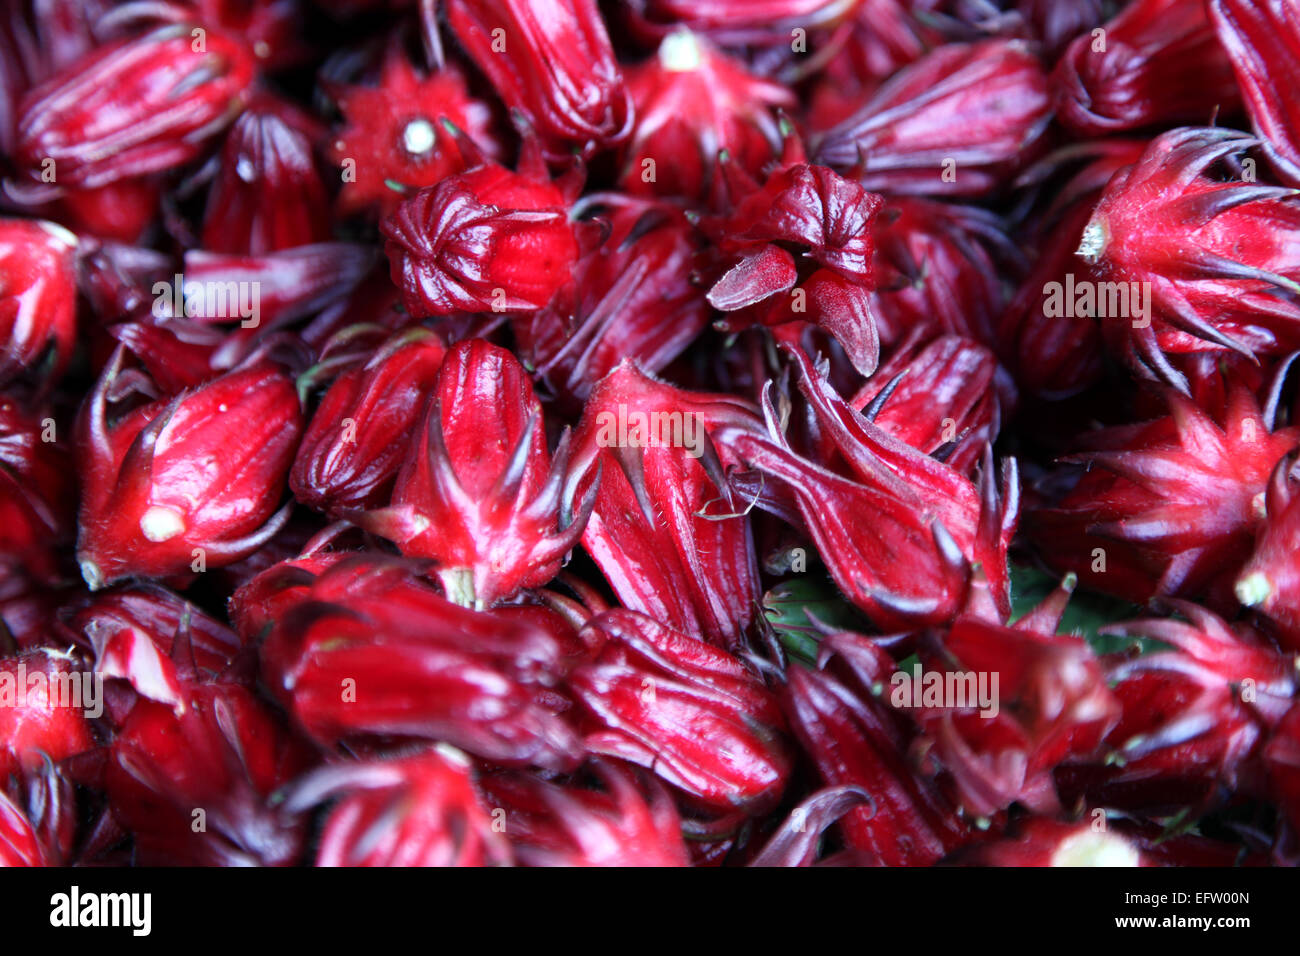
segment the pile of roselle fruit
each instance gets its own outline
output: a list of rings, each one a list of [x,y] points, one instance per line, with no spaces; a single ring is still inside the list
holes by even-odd
[[[0,24],[0,863],[22,865],[1279,865],[1300,857],[1300,0],[202,0],[114,4],[101,0],[13,0]],[[967,677],[995,688],[991,703],[952,694]],[[944,693],[894,693],[930,676]]]

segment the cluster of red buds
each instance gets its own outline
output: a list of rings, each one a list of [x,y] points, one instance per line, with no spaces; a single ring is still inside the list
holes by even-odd
[[[0,865],[447,866],[1176,865],[1300,862],[1300,0],[272,0],[268,2],[13,0],[0,10]]]

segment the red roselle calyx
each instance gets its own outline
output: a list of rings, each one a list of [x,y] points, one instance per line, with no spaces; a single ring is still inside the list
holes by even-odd
[[[323,745],[346,741],[359,745],[397,739],[444,741],[470,753],[507,766],[534,765],[563,771],[576,765],[580,751],[576,736],[559,711],[563,701],[547,689],[561,671],[561,649],[553,636],[534,621],[497,612],[478,612],[459,606],[416,579],[410,568],[383,556],[356,556],[341,560],[315,575],[300,568],[272,568],[246,587],[267,593],[259,600],[236,602],[246,610],[236,623],[249,636],[259,622],[258,604],[270,598],[275,616],[262,649],[263,679],[303,728]],[[276,583],[289,590],[278,599],[273,597]]]
[[[1300,552],[1300,509],[1297,505],[1295,459],[1293,454],[1282,458],[1271,476],[1265,495],[1265,519],[1259,531],[1253,554],[1241,569],[1235,583],[1235,595],[1242,605],[1256,609],[1271,619],[1281,631],[1289,648],[1300,648],[1300,574],[1294,556]]]
[[[190,685],[176,707],[143,698],[136,703],[113,744],[104,779],[111,807],[117,820],[134,833],[137,859],[144,865],[287,865],[297,858],[306,822],[270,801],[271,793],[301,772],[308,763],[308,750],[286,730],[279,717],[248,690],[232,684]]]
[[[594,660],[573,670],[567,685],[589,718],[584,726],[586,749],[639,763],[708,806],[726,809],[754,804],[768,806],[778,797],[791,770],[788,748],[780,733],[785,726],[775,699],[735,656],[633,611],[613,610],[595,618],[588,626],[594,633],[588,643],[604,643]]]
[[[875,291],[870,302],[882,343],[895,344],[919,332],[960,334],[992,347],[997,344],[996,321],[1005,299],[1000,272],[1018,259],[999,217],[982,209],[913,197],[889,198],[873,223]]]
[[[104,372],[78,425],[77,449],[87,467],[83,477],[78,558],[87,585],[93,590],[129,576],[163,577],[227,565],[253,552],[272,536],[288,516],[287,508],[277,515],[283,486],[301,431],[301,409],[291,378],[275,366],[263,365],[226,374],[192,390],[136,409],[109,423],[106,395],[121,371],[120,351]]]
[[[851,808],[838,825],[850,845],[871,855],[883,866],[932,864],[969,839],[969,828],[961,822],[931,782],[917,775],[909,765],[905,753],[906,741],[899,728],[868,692],[856,693],[830,674],[793,665],[787,671],[787,683],[779,693],[792,730],[827,785],[857,785],[872,795],[872,804]]]
[[[1045,131],[1051,115],[1046,76],[1038,59],[1022,41],[991,40],[969,45],[949,43],[896,73],[863,107],[822,135],[816,154],[817,162],[852,171],[866,188],[894,193],[974,196],[995,189]]]
[[[462,172],[467,164],[447,123],[461,131],[490,158],[500,158],[501,148],[492,127],[492,114],[487,104],[470,96],[463,73],[451,63],[423,78],[403,53],[392,49],[382,64],[378,86],[347,86],[340,91],[338,101],[345,123],[328,150],[332,161],[340,167],[344,181],[340,197],[340,210],[350,213],[376,207],[384,215],[392,213],[404,198],[390,183],[413,189],[435,185],[451,174]]]
[[[725,444],[716,445],[709,435],[726,426],[749,432],[761,428],[754,408],[732,396],[685,392],[645,375],[630,363],[622,363],[594,389],[575,437],[576,454],[590,482],[599,468],[600,486],[582,541],[625,606],[644,613],[673,628],[718,644],[733,645],[754,617],[760,593],[756,558],[746,502],[730,490],[724,471],[738,461]]]
[[[1229,110],[1238,104],[1239,95],[1229,59],[1218,42],[1204,0],[1135,0],[1099,29],[1078,35],[1066,50],[1051,77],[1053,96],[1059,120],[1076,133],[1097,136],[1159,123],[1206,122],[1216,113]]]
[[[256,255],[227,255],[195,250],[185,252],[182,287],[192,282],[205,291],[204,295],[184,302],[187,314],[199,322],[224,323],[239,317],[240,329],[227,338],[223,352],[240,354],[238,345],[258,335],[261,330],[280,326],[311,314],[344,297],[365,278],[374,260],[370,249],[357,243],[323,242]],[[229,289],[232,282],[239,293],[239,315],[229,304],[222,310],[220,297],[205,290]],[[175,297],[171,292],[154,301],[156,310],[178,317],[179,313],[174,307],[169,314],[163,308],[163,300]],[[227,356],[223,369],[236,363]]]
[[[1255,142],[1230,130],[1185,128],[1155,138],[1136,164],[1114,175],[1084,232],[1078,251],[1107,280],[1119,282],[1128,299],[1095,306],[1108,342],[1143,375],[1160,377],[1185,389],[1187,379],[1169,363],[1166,353],[1234,350],[1247,355],[1276,355],[1300,344],[1300,271],[1295,254],[1300,247],[1300,204],[1288,201],[1294,191],[1247,181],[1218,182],[1205,173],[1215,162],[1239,154]]]
[[[241,42],[221,32],[189,23],[162,26],[144,35],[114,41],[86,55],[28,93],[22,103],[17,129],[16,159],[28,183],[46,192],[70,187],[95,188],[124,179],[176,168],[198,156],[206,140],[230,123],[242,108],[254,76],[254,60]]]
[[[1279,654],[1267,641],[1243,625],[1229,625],[1211,612],[1179,600],[1171,606],[1184,620],[1142,620],[1109,627],[1110,632],[1147,637],[1171,645],[1172,649],[1117,662],[1108,674],[1122,707],[1122,718],[1107,739],[1115,753],[1084,783],[1091,792],[1089,801],[1152,811],[1172,803],[1201,804],[1212,799],[1216,786],[1236,787],[1255,774],[1252,758],[1267,733],[1283,720],[1295,690],[1295,657]]]
[[[433,393],[393,488],[392,507],[358,520],[395,541],[407,556],[433,559],[445,593],[459,604],[484,608],[525,588],[543,585],[557,574],[563,559],[581,535],[597,489],[589,484],[580,501],[575,498],[578,473],[570,473],[570,441],[565,434],[553,459],[548,452],[542,410],[523,367],[511,352],[476,338],[453,346],[443,361]]]
[[[298,501],[333,515],[347,509],[378,507],[387,501],[408,443],[417,435],[429,391],[436,381],[447,349],[433,332],[415,328],[393,337],[361,367],[350,369],[337,378],[323,396],[304,435],[289,476],[290,487]]]
[[[666,35],[655,56],[628,71],[628,87],[635,110],[635,124],[626,151],[619,185],[630,194],[704,199],[712,185],[720,152],[751,176],[758,177],[765,165],[779,156],[781,136],[773,109],[794,107],[794,99],[785,87],[752,75],[742,62],[733,59],[702,37],[684,29]]]
[[[123,678],[143,697],[175,706],[185,698],[182,682],[203,683],[219,678],[232,679],[234,663],[242,645],[232,630],[163,587],[140,585],[101,593],[71,617],[71,623],[93,649],[97,671],[107,678]]]
[[[202,233],[202,247],[211,252],[257,255],[331,239],[325,186],[315,166],[312,148],[315,122],[267,96],[243,113],[229,131],[222,151],[220,168],[210,192]]]
[[[769,436],[728,431],[723,437],[741,458],[790,489],[808,531],[840,589],[882,629],[890,631],[950,620],[966,600],[972,563],[981,564],[992,596],[1004,617],[1010,612],[1009,577],[1006,554],[1018,517],[1018,480],[1014,459],[1004,463],[1000,495],[990,453],[986,452],[978,486],[952,468],[902,443],[867,420],[837,395],[821,370],[797,349],[790,349],[801,370],[800,388],[842,461],[843,474],[796,454],[786,439],[769,397],[765,404]]]
[[[883,200],[824,166],[795,161],[787,162],[758,189],[741,198],[734,210],[716,227],[722,248],[747,255],[751,250],[771,248],[765,244],[787,243],[806,247],[808,257],[851,278],[864,279],[869,273],[872,248],[869,228]],[[725,292],[715,288],[710,299],[719,307],[732,306],[734,281],[727,281]]]
[[[479,166],[415,193],[381,224],[394,282],[401,287],[406,308],[415,316],[444,315],[460,310],[504,312],[541,309],[571,278],[570,272],[579,248],[561,191],[548,181],[515,173],[495,164]]]
[[[687,347],[709,322],[711,312],[704,292],[692,278],[700,259],[702,241],[680,210],[668,204],[610,194],[594,197],[601,219],[609,224],[609,235],[599,247],[581,255],[574,269],[573,296],[559,295],[546,309],[514,317],[513,326],[522,355],[527,359],[536,379],[571,405],[588,397],[594,385],[628,357],[647,373],[657,373]]]
[[[936,761],[953,777],[956,798],[971,816],[988,819],[1016,802],[1049,814],[1060,809],[1052,774],[1060,763],[1093,757],[1120,716],[1120,706],[1107,687],[1105,671],[1085,641],[1077,637],[1053,634],[1055,619],[1041,630],[1022,621],[1011,627],[963,616],[940,638],[941,652],[922,654],[926,671],[976,675],[992,693],[963,705],[925,708],[914,714]]]
[[[728,316],[717,326],[728,330],[741,328],[755,320],[776,328],[778,336],[793,338],[809,323],[822,327],[838,341],[857,370],[867,376],[875,369],[879,355],[878,335],[870,307],[870,293],[874,285],[871,226],[882,205],[882,198],[826,167],[803,162],[801,145],[790,137],[781,164],[760,187],[728,163],[729,190],[742,195],[728,215],[707,219],[703,225],[726,255],[723,273],[709,290],[708,301]]]
[[[57,224],[43,221],[4,219],[0,221],[0,384],[23,372],[43,373],[57,378],[67,366],[76,337],[77,236]]]
[[[952,335],[936,338],[923,348],[900,348],[850,401],[851,406],[869,412],[868,417],[883,430],[925,454],[938,455],[956,471],[969,475],[982,457],[984,447],[996,440],[1002,416],[997,359],[989,350],[975,342]]]
[[[469,758],[455,749],[442,744],[435,749],[396,759],[343,763],[321,767],[296,784],[286,805],[290,811],[301,811],[333,797],[339,798],[328,815],[316,859],[317,866],[414,866],[431,867],[500,865],[510,862],[510,848],[500,828],[481,803],[471,777]]]
[[[1278,175],[1293,186],[1300,186],[1300,108],[1291,92],[1300,84],[1300,6],[1293,0],[1209,0],[1207,6],[1220,43],[1227,52],[1256,132]]]
[[[623,141],[632,122],[632,109],[606,29],[594,0],[447,0],[447,19],[458,39],[510,108],[520,111],[541,138],[549,158],[559,161],[575,153],[585,157]]]
[[[1296,656],[1279,653],[1271,643],[1244,626],[1231,626],[1214,614],[1189,602],[1175,601],[1172,605],[1187,622],[1171,619],[1150,619],[1109,626],[1111,632],[1152,638],[1174,648],[1121,663],[1112,669],[1111,680],[1154,670],[1168,669],[1193,678],[1215,691],[1220,699],[1248,711],[1268,725],[1275,725],[1290,708],[1297,681]]]
[[[1250,553],[1254,532],[1266,514],[1265,489],[1274,467],[1300,440],[1294,428],[1271,429],[1250,392],[1237,385],[1230,394],[1227,413],[1222,426],[1178,392],[1166,391],[1171,416],[1141,425],[1093,436],[1095,450],[1074,459],[1092,467],[1056,507],[1038,509],[1027,527],[1046,561],[1061,573],[1072,572],[1092,587],[1141,603],[1154,595],[1189,596],[1230,589],[1235,572]]]
[[[41,648],[12,657],[0,657],[0,782],[21,767],[32,767],[46,759],[57,762],[92,749],[96,744],[90,719],[101,716],[104,701],[89,671],[85,669],[77,655]]]
[[[647,775],[636,775],[613,761],[595,760],[591,771],[604,788],[600,790],[554,784],[526,774],[502,773],[483,778],[481,782],[487,802],[501,809],[503,826],[519,863],[530,866],[685,866],[689,858],[682,837],[682,823],[666,789]]]

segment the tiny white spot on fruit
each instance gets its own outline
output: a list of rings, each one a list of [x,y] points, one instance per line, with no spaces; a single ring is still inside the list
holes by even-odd
[[[95,591],[103,587],[106,582],[98,566],[94,561],[88,560],[82,560],[80,563],[80,570],[89,590]]]
[[[141,531],[145,538],[156,543],[166,541],[184,532],[185,526],[182,515],[174,509],[156,505],[148,508],[141,518],[140,525]]]
[[[51,237],[53,247],[74,248],[78,243],[78,239],[75,234],[63,226],[53,222],[42,220],[38,222],[39,227]]]
[[[247,183],[251,183],[255,181],[257,173],[254,163],[246,156],[242,155],[237,159],[236,166],[236,172],[240,179]]]
[[[1138,853],[1132,845],[1116,834],[1087,831],[1072,836],[1063,841],[1052,855],[1051,867],[1136,867],[1140,865]]]
[[[1271,592],[1271,586],[1267,577],[1261,572],[1255,571],[1239,579],[1235,586],[1235,592],[1241,604],[1248,607],[1253,607],[1262,604],[1269,596]]]
[[[700,69],[703,61],[703,51],[696,36],[687,29],[671,33],[662,41],[658,54],[662,66],[667,70],[675,72],[688,72]]]
[[[1096,220],[1089,222],[1083,232],[1080,244],[1076,254],[1094,263],[1104,253],[1107,242],[1106,230],[1103,224]]]
[[[434,745],[434,749],[443,757],[450,761],[467,768],[472,766],[472,762],[468,755],[454,746],[443,742],[439,742]]]
[[[402,133],[403,145],[406,151],[414,155],[423,155],[433,148],[436,138],[435,130],[430,122],[422,118],[413,120],[406,125]]]

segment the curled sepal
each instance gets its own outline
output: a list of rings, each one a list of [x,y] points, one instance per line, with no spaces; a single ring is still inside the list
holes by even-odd
[[[134,835],[136,861],[146,865],[289,865],[296,861],[305,833],[305,820],[273,802],[272,794],[309,765],[309,750],[284,725],[280,717],[247,689],[231,684],[186,685],[181,708],[142,698],[136,702],[112,746],[104,782],[114,817]]]
[[[918,775],[908,763],[905,738],[881,702],[859,695],[830,674],[794,665],[787,670],[787,682],[779,694],[793,731],[821,777],[830,786],[856,786],[871,794],[872,803],[853,806],[837,823],[849,846],[873,856],[880,865],[931,865],[970,838],[970,832],[931,781]]]
[[[285,805],[289,812],[300,812],[331,799],[335,801],[327,817],[315,860],[319,867],[432,867],[504,865],[510,862],[509,845],[480,801],[474,785],[470,758],[448,745],[440,746],[404,757],[325,765],[294,784]]]
[[[819,841],[824,832],[853,808],[874,803],[870,793],[861,787],[850,784],[822,789],[801,803],[781,825],[762,850],[748,865],[755,867],[787,867],[810,866],[816,860]]]
[[[504,827],[519,862],[528,866],[686,866],[688,858],[680,817],[665,787],[648,774],[609,760],[593,759],[590,769],[601,789],[547,782],[531,774],[509,773],[487,776],[480,783],[489,801],[504,812]]]

